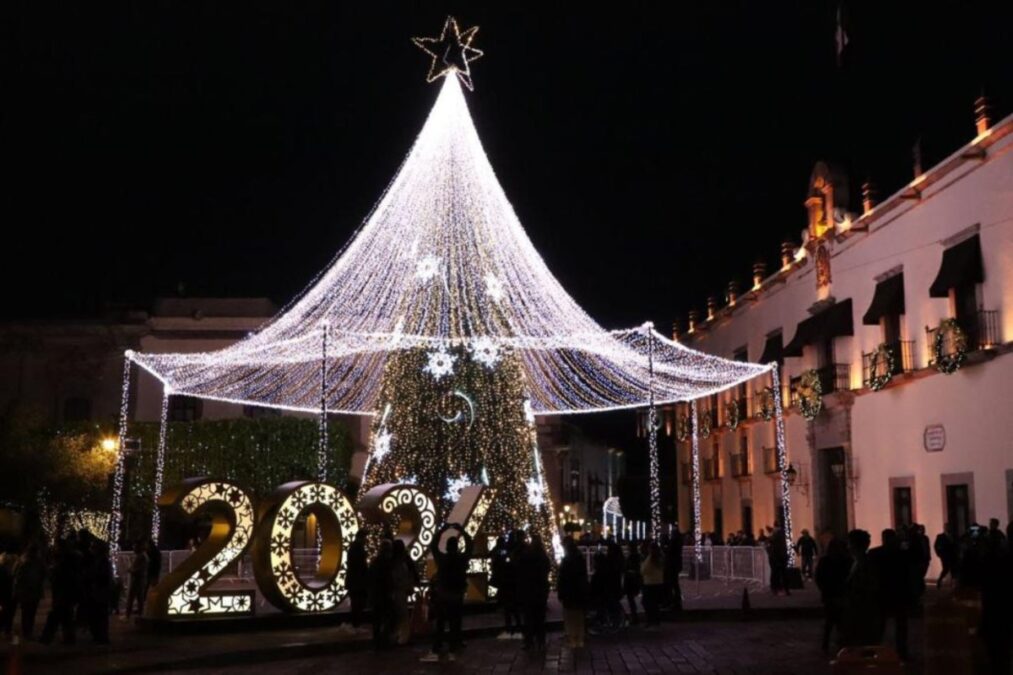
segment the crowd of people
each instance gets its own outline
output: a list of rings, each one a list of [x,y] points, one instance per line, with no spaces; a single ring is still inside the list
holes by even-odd
[[[54,547],[45,548],[36,543],[29,544],[21,555],[0,554],[0,626],[8,640],[18,627],[21,639],[32,640],[36,634],[36,616],[47,582],[51,593],[50,608],[38,639],[48,645],[60,631],[63,644],[74,644],[80,627],[86,628],[95,643],[104,644],[109,643],[109,618],[111,613],[118,613],[122,587],[114,578],[106,542],[94,536],[87,530],[82,530],[57,541]],[[128,616],[134,607],[141,613],[148,588],[157,581],[161,562],[160,554],[149,558],[145,553],[148,545],[158,551],[151,542],[139,544],[129,574]],[[20,609],[20,624],[16,627],[15,620]]]
[[[896,651],[903,660],[909,658],[908,637],[908,619],[925,592],[925,580],[934,550],[943,568],[936,585],[941,587],[946,576],[960,589],[973,589],[980,593],[982,612],[978,633],[983,639],[994,672],[1010,672],[1009,638],[1013,619],[1013,552],[1010,547],[1013,523],[1003,532],[994,518],[987,529],[974,524],[959,538],[953,536],[953,529],[948,525],[931,546],[923,526],[917,524],[882,531],[879,546],[872,548],[872,536],[860,528],[849,532],[846,539],[830,538],[815,565],[815,579],[825,610],[822,649],[829,652],[834,631],[839,647],[882,644],[891,623]]]

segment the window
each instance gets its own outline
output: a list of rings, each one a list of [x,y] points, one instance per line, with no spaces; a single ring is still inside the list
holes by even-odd
[[[741,505],[741,528],[744,533],[753,534],[753,512],[751,499],[743,499]]]
[[[198,398],[180,395],[171,395],[169,401],[168,420],[174,422],[185,422],[196,421],[200,419],[202,415],[203,401]]]
[[[91,403],[90,399],[82,397],[69,397],[64,401],[63,412],[63,419],[64,423],[74,423],[91,421]]]

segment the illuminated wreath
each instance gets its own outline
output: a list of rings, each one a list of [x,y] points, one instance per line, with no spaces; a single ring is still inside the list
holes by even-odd
[[[775,413],[775,409],[774,392],[772,387],[766,386],[759,392],[759,403],[758,408],[755,413],[755,418],[767,421],[771,420]]]
[[[823,406],[822,399],[822,387],[819,378],[818,371],[811,369],[803,373],[797,386],[798,398],[798,402],[800,411],[805,418],[812,420],[821,412]]]
[[[870,356],[868,386],[874,391],[878,391],[884,388],[892,379],[896,364],[894,352],[884,344],[880,344]]]
[[[933,343],[933,362],[937,370],[944,374],[951,374],[958,370],[966,359],[968,344],[967,335],[954,318],[942,320],[939,327],[935,333]],[[943,353],[948,339],[946,339],[949,335],[953,350],[949,353]]]
[[[683,442],[689,439],[692,432],[692,428],[691,419],[686,415],[682,415],[677,419],[676,428],[676,437],[678,441]]]
[[[725,403],[725,409],[726,417],[729,429],[733,430],[737,429],[741,421],[740,416],[740,409],[738,399],[733,399]]]
[[[713,427],[712,411],[708,410],[699,415],[698,416],[698,423],[699,427],[698,432],[699,437],[704,438],[708,438],[711,434]]]

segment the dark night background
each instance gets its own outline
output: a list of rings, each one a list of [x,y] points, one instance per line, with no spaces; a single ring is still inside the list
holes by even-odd
[[[98,3],[32,4],[11,21],[2,144],[7,170],[2,318],[95,314],[106,302],[147,304],[155,294],[175,294],[181,282],[187,294],[267,295],[282,305],[322,268],[368,212],[404,157],[438,91],[423,80],[429,62],[408,37],[437,34],[447,13],[480,28],[475,45],[487,52],[472,68],[477,90],[467,98],[491,161],[535,244],[566,288],[606,327],[627,327],[651,318],[664,327],[736,278],[744,284],[758,255],[774,263],[783,237],[799,238],[808,173],[817,158],[842,160],[852,172],[853,200],[867,175],[885,197],[911,178],[911,147],[920,135],[927,167],[973,137],[973,101],[984,87],[998,118],[1013,105],[1012,4],[846,2],[845,19],[851,41],[838,68],[834,39],[836,3],[700,3],[663,11],[660,4],[634,3],[625,12],[573,11],[562,5],[386,2],[351,8],[332,3]]]
[[[472,65],[476,90],[468,101],[487,152],[531,239],[565,287],[607,328],[628,327],[652,319],[664,330],[734,278],[746,285],[754,260],[776,261],[781,240],[800,237],[808,177],[816,159],[841,161],[850,171],[855,210],[861,181],[870,177],[884,198],[912,179],[912,146],[919,136],[926,168],[974,137],[973,101],[983,91],[991,98],[994,120],[1013,110],[1013,3],[845,2],[844,15],[850,42],[839,65],[835,48],[836,2],[626,3],[622,13],[568,3],[383,2],[344,6],[336,2],[274,3],[177,2],[24,4],[3,29],[5,83],[1,142],[5,168],[0,319],[94,316],[110,305],[148,306],[156,294],[266,295],[282,306],[328,263],[378,199],[420,129],[438,90],[424,81],[429,59],[409,42],[411,35],[437,35],[448,12],[480,29],[475,44],[487,55]],[[585,417],[581,425],[629,449],[632,412]],[[633,474],[644,472],[643,447],[630,458]]]

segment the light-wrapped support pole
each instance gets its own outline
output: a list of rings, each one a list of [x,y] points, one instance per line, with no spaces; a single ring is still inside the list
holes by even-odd
[[[318,480],[326,483],[328,476],[328,430],[326,388],[327,382],[327,354],[328,326],[327,322],[323,322],[321,326],[322,333],[321,346],[320,397],[319,438],[317,459],[318,465]]]
[[[160,516],[159,501],[163,488],[165,458],[167,439],[167,427],[169,407],[170,390],[167,386],[163,391],[160,419],[159,438],[156,459],[153,493],[152,536],[153,541],[157,546],[160,536]]]
[[[662,526],[659,456],[657,433],[659,425],[654,393],[654,349],[655,339],[652,323],[646,323],[646,327],[648,339],[648,396],[649,402],[648,419],[649,464],[651,535],[655,541],[660,541]]]
[[[692,419],[691,434],[692,499],[693,503],[694,552],[696,562],[701,563],[703,559],[702,550],[701,505],[700,472],[700,460],[698,430],[698,413],[696,401],[690,402]]]
[[[771,366],[772,385],[775,411],[775,427],[777,466],[780,473],[781,497],[783,520],[782,526],[786,542],[788,564],[793,568],[796,564],[796,558],[793,543],[793,536],[790,487],[788,470],[789,466],[787,455],[783,414],[782,396],[778,363],[774,362]]]
[[[111,509],[108,532],[109,553],[114,577],[119,578],[119,573],[117,561],[118,557],[120,533],[122,525],[122,508],[125,483],[126,459],[126,440],[128,432],[131,369],[133,352],[129,350],[125,353],[122,379],[121,402],[118,433],[118,453],[114,476]]]

